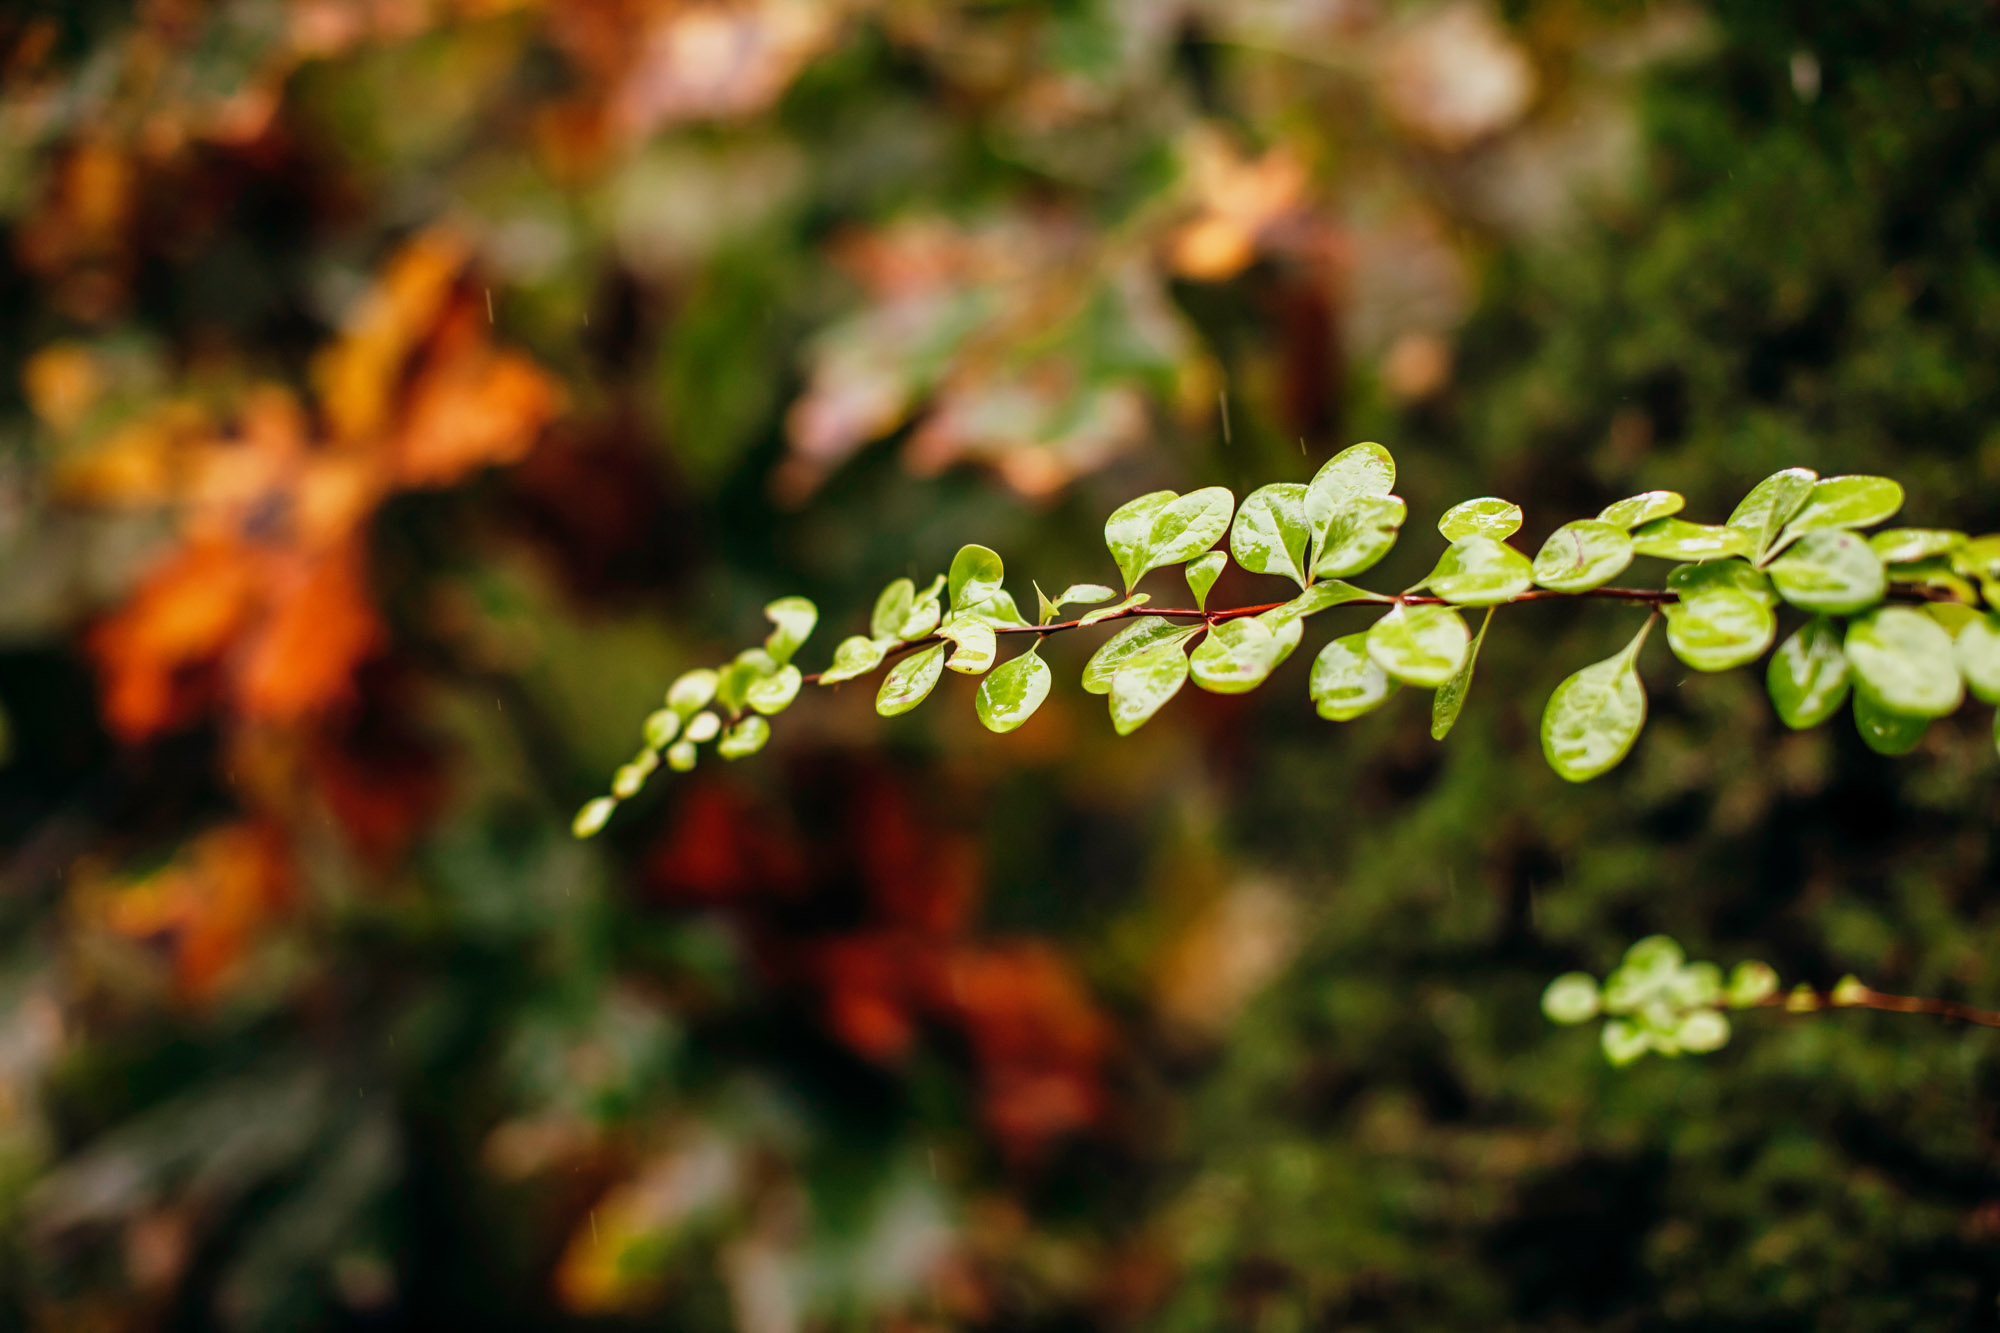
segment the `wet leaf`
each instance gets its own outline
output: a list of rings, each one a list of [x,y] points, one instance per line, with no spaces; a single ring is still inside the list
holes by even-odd
[[[1788,637],[1772,657],[1767,672],[1767,688],[1775,708],[1786,727],[1804,729],[1819,725],[1837,713],[1849,694],[1850,675],[1839,632],[1831,620],[1818,616]]]
[[[1708,673],[1725,670],[1753,661],[1769,647],[1775,634],[1776,620],[1771,608],[1755,595],[1735,588],[1719,588],[1690,596],[1665,608],[1668,642],[1677,657],[1694,669]]]
[[[1198,609],[1205,609],[1208,594],[1227,563],[1228,557],[1225,552],[1218,550],[1208,552],[1189,562],[1185,568],[1185,576]]]
[[[1510,600],[1533,586],[1533,571],[1529,559],[1502,541],[1478,535],[1456,539],[1440,559],[1426,581],[1430,591],[1454,604],[1471,606],[1492,605]]]
[[[1908,753],[1920,744],[1929,725],[1930,718],[1888,710],[1864,691],[1856,691],[1853,697],[1853,710],[1857,730],[1866,745],[1877,753],[1892,756]]]
[[[1188,656],[1184,650],[1186,638],[1176,638],[1157,643],[1132,656],[1119,668],[1111,680],[1109,708],[1115,731],[1121,736],[1129,735],[1148,720],[1181,689],[1189,674]]]
[[[1843,530],[1873,526],[1888,519],[1902,508],[1905,489],[1896,481],[1881,476],[1851,475],[1819,479],[1813,484],[1804,503],[1790,519],[1784,540],[1812,531]]]
[[[1789,468],[1774,474],[1758,484],[1739,504],[1727,521],[1727,526],[1743,534],[1748,548],[1738,553],[1759,561],[1778,539],[1784,527],[1805,504],[1818,475],[1805,468]]]
[[[1199,628],[1178,626],[1162,617],[1145,617],[1137,620],[1101,645],[1086,664],[1082,677],[1082,686],[1086,692],[1100,695],[1108,693],[1116,671],[1135,655],[1167,640],[1191,638]]]
[[[946,647],[944,643],[936,643],[904,658],[896,664],[885,678],[878,694],[875,710],[883,717],[895,716],[910,711],[925,699],[940,679],[943,670]]]
[[[1580,592],[1603,585],[1627,568],[1636,554],[1625,526],[1598,520],[1581,520],[1565,524],[1551,533],[1531,565],[1534,581],[1544,588],[1564,592]]]
[[[1302,637],[1303,623],[1297,616],[1285,619],[1274,626],[1262,617],[1241,617],[1216,624],[1190,657],[1190,673],[1198,686],[1211,692],[1227,694],[1244,693],[1261,685],[1271,672],[1287,658]]]
[[[1463,620],[1454,610],[1432,605],[1402,605],[1395,608],[1368,630],[1367,643],[1369,655],[1386,672],[1404,683],[1435,690],[1449,681],[1464,663],[1471,638]]]
[[[1596,520],[1628,532],[1635,527],[1679,513],[1684,508],[1685,500],[1679,493],[1656,489],[1613,503],[1600,512]]]
[[[1363,631],[1335,639],[1328,643],[1315,658],[1309,682],[1309,694],[1320,716],[1335,721],[1349,720],[1372,710],[1394,694],[1400,687],[1368,654],[1368,632]]]
[[[1941,556],[1948,556],[1965,542],[1966,534],[1956,531],[1932,529],[1898,528],[1877,533],[1869,538],[1869,546],[1886,565],[1915,562]]]
[[[976,619],[954,615],[938,631],[941,637],[957,646],[946,663],[949,669],[962,674],[979,675],[990,669],[997,657],[997,640],[994,630],[988,625]]]
[[[782,711],[794,701],[802,685],[802,674],[795,665],[787,663],[771,675],[759,679],[749,685],[745,692],[745,702],[759,714],[773,715]]]
[[[1843,647],[1861,693],[1868,695],[1871,704],[1883,711],[1922,718],[1944,716],[1955,710],[1963,700],[1963,684],[1955,661],[1952,638],[1934,619],[1911,607],[1884,606],[1850,623]]]
[[[1467,537],[1481,536],[1501,541],[1518,531],[1523,520],[1523,512],[1518,504],[1496,497],[1481,497],[1456,504],[1443,515],[1438,524],[1439,531],[1447,540],[1455,542]]]
[[[956,553],[948,573],[948,595],[951,608],[958,612],[983,603],[1001,588],[1004,578],[1004,565],[998,553],[982,545],[966,544]]]
[[[1863,539],[1845,531],[1810,531],[1787,547],[1768,567],[1771,580],[1785,600],[1805,610],[1829,614],[1853,614],[1879,602],[1887,589],[1887,576],[1880,559]]]
[[[1975,696],[1985,703],[2000,704],[2000,612],[1988,612],[1968,621],[1955,635],[1955,655],[1960,671]]]
[[[1558,775],[1571,782],[1587,781],[1615,767],[1631,749],[1643,727],[1647,710],[1646,696],[1636,670],[1636,656],[1646,632],[1643,628],[1630,646],[1614,657],[1581,669],[1558,686],[1544,712],[1540,733],[1545,756]]]
[[[725,732],[717,745],[717,753],[727,760],[734,760],[755,754],[767,745],[771,732],[770,726],[764,717],[753,714],[742,718]]]
[[[997,733],[1011,732],[1028,720],[1044,702],[1051,687],[1052,673],[1039,657],[1037,647],[1031,645],[1028,650],[996,668],[982,681],[975,700],[976,713],[984,726]]]
[[[820,684],[830,685],[858,677],[873,671],[880,665],[892,640],[887,643],[856,635],[843,640],[836,648],[831,666],[820,675]]]
[[[1078,618],[1077,623],[1079,627],[1086,627],[1116,616],[1147,603],[1151,600],[1150,594],[1138,593],[1127,597],[1113,605],[1100,608]]]
[[[1749,557],[1755,549],[1754,539],[1744,531],[1733,527],[1692,524],[1673,517],[1651,520],[1630,533],[1635,554],[1684,561],[1706,561],[1735,556]]]
[[[1434,740],[1444,740],[1454,726],[1463,708],[1483,641],[1492,622],[1494,610],[1489,608],[1478,632],[1473,639],[1464,664],[1451,680],[1438,689],[1433,699],[1431,734]]]
[[[1247,497],[1239,509],[1230,532],[1230,551],[1237,564],[1250,572],[1287,576],[1302,586],[1307,582],[1306,570],[1311,531],[1304,510],[1305,485],[1294,483],[1277,483],[1259,488]]]
[[[1408,512],[1404,501],[1394,496],[1360,496],[1335,506],[1320,529],[1319,555],[1312,571],[1318,577],[1340,578],[1361,573],[1375,565],[1393,548]]]

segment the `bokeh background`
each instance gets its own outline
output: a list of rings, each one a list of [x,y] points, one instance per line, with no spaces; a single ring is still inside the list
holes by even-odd
[[[1846,726],[1783,735],[1750,672],[1697,678],[1649,654],[1654,720],[1630,763],[1588,788],[1565,788],[1539,760],[1533,725],[1556,680],[1625,641],[1631,612],[1534,607],[1499,618],[1460,730],[1437,746],[1417,697],[1340,728],[1312,716],[1302,653],[1254,697],[1184,696],[1125,742],[1073,680],[1087,648],[1056,641],[1057,693],[1022,732],[988,737],[958,679],[912,717],[879,722],[867,686],[807,696],[757,759],[655,782],[589,845],[567,834],[673,676],[760,636],[762,603],[798,591],[822,606],[815,666],[893,576],[929,577],[967,539],[997,547],[1019,583],[1106,579],[1102,516],[1142,489],[1303,479],[1335,448],[1377,438],[1398,453],[1414,522],[1383,587],[1421,576],[1430,518],[1465,495],[1502,493],[1527,505],[1527,539],[1644,486],[1679,488],[1708,519],[1780,465],[1898,476],[1913,524],[2000,528],[2000,12],[1981,0],[1440,0],[15,0],[0,31],[0,1327],[43,1330],[596,1329],[736,1330],[1975,1329],[2000,1323],[2000,1049],[1994,1033],[1887,1015],[1746,1016],[1720,1056],[1607,1069],[1589,1032],[1549,1028],[1536,1009],[1545,981],[1664,929],[1702,958],[1766,957],[1785,976],[2000,1003],[2000,794],[1989,713],[1972,708],[1899,761],[1870,754]]]

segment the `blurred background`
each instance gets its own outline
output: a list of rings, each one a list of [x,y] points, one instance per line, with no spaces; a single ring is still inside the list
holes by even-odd
[[[1668,930],[1700,957],[2000,1005],[2000,790],[1987,711],[1967,709],[1898,761],[1872,755],[1845,725],[1783,735],[1752,672],[1697,678],[1649,654],[1654,720],[1630,763],[1574,790],[1541,763],[1533,728],[1549,688],[1630,636],[1632,612],[1533,607],[1499,619],[1459,731],[1437,746],[1419,697],[1336,728],[1304,698],[1313,641],[1256,696],[1184,695],[1125,742],[1074,681],[1088,646],[1052,640],[1056,693],[1020,733],[988,737],[957,678],[910,718],[876,720],[871,685],[808,695],[757,760],[657,780],[589,845],[568,836],[674,675],[757,639],[765,600],[799,591],[823,608],[812,668],[896,575],[928,579],[968,539],[1002,551],[1016,592],[1108,577],[1102,517],[1143,489],[1304,479],[1337,447],[1379,438],[1401,459],[1414,536],[1372,584],[1420,578],[1436,513],[1469,494],[1522,500],[1525,541],[1641,487],[1674,487],[1709,521],[1777,466],[1886,472],[1907,483],[1911,524],[2000,528],[2000,13],[1980,0],[1441,0],[14,0],[0,32],[0,1327],[42,1330],[629,1329],[719,1330],[1962,1329],[2000,1326],[2000,1050],[1995,1034],[1885,1014],[1747,1015],[1720,1056],[1608,1070],[1590,1032],[1549,1028],[1536,1006],[1546,980]]]

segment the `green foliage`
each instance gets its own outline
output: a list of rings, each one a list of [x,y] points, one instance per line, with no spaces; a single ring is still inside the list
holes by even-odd
[[[1778,986],[1776,974],[1764,963],[1747,960],[1737,965],[1726,981],[1720,968],[1711,962],[1688,962],[1680,945],[1669,937],[1655,935],[1634,943],[1601,986],[1587,973],[1569,973],[1555,979],[1543,993],[1542,1006],[1545,1016],[1562,1025],[1576,1025],[1606,1016],[1600,1035],[1604,1055],[1612,1065],[1628,1065],[1650,1052],[1671,1057],[1686,1053],[1701,1054],[1720,1050],[1731,1038],[1731,1026],[1723,1010],[1752,1008],[1771,1003]]]
[[[1394,459],[1372,441],[1338,453],[1307,483],[1273,483],[1254,490],[1239,508],[1227,488],[1151,492],[1120,507],[1105,524],[1105,541],[1128,594],[1063,626],[1053,622],[1065,604],[1111,599],[1108,585],[1074,584],[1053,600],[1037,587],[1038,623],[1030,626],[1016,611],[998,552],[969,543],[921,594],[910,579],[894,580],[877,599],[868,635],[844,639],[818,684],[856,679],[901,652],[876,697],[881,716],[905,714],[931,694],[945,669],[981,676],[995,667],[1002,634],[1046,634],[1132,619],[1094,654],[1082,674],[1085,691],[1107,695],[1114,731],[1126,736],[1152,718],[1190,679],[1207,691],[1235,695],[1260,687],[1300,644],[1307,616],[1361,600],[1390,606],[1365,632],[1335,638],[1316,656],[1307,691],[1321,717],[1344,722],[1381,705],[1400,684],[1434,691],[1431,734],[1444,740],[1463,710],[1476,658],[1499,607],[1533,598],[1590,596],[1639,554],[1682,559],[1659,593],[1619,589],[1604,595],[1663,611],[1669,649],[1697,672],[1724,672],[1761,659],[1774,642],[1784,604],[1810,615],[1769,660],[1765,683],[1779,717],[1795,730],[1823,724],[1853,692],[1857,729],[1871,748],[1900,754],[1921,741],[1925,721],[1955,712],[1967,689],[1988,702],[2000,694],[2000,610],[1971,604],[1969,576],[1994,586],[1993,539],[1906,528],[1865,540],[1850,530],[1884,521],[1901,509],[1903,488],[1885,477],[1819,477],[1805,468],[1786,469],[1756,485],[1721,527],[1680,520],[1681,495],[1650,491],[1554,529],[1533,562],[1507,542],[1523,525],[1521,506],[1490,496],[1453,505],[1437,525],[1450,544],[1421,584],[1432,596],[1374,594],[1328,575],[1374,564],[1401,526]],[[684,674],[643,728],[646,748],[614,776],[610,801],[630,799],[658,765],[660,748],[678,772],[717,734],[724,759],[756,753],[770,736],[763,719],[790,706],[806,678],[788,660],[817,624],[812,602],[788,596],[765,608],[777,630],[722,669]],[[1622,653],[1573,673],[1555,689],[1542,716],[1541,743],[1549,766],[1571,783],[1598,777],[1626,758],[1644,727],[1648,703],[1637,660],[1653,623],[1650,616]],[[1021,726],[1047,698],[1052,674],[1032,647],[983,684],[974,703],[982,724],[999,733]],[[1227,532],[1234,560],[1249,572],[1291,579],[1301,591],[1278,607],[1208,610],[1205,598],[1229,559],[1215,544]],[[1195,610],[1154,610],[1134,586],[1152,569],[1185,564]],[[1891,572],[1949,555],[1966,600],[1891,584]],[[576,815],[578,837],[601,831],[612,811],[599,797]],[[1456,606],[1489,607],[1475,641]],[[712,696],[727,715],[695,713]]]

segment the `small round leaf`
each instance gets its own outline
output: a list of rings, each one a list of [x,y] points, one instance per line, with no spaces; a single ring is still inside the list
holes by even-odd
[[[1850,623],[1843,648],[1861,689],[1879,709],[1918,718],[1940,717],[1953,712],[1963,700],[1963,686],[1954,657],[1952,638],[1934,619],[1909,606],[1884,606]]]
[[[1955,654],[1958,666],[1973,694],[1983,702],[2000,704],[2000,612],[1989,612],[1968,621],[1958,632],[1955,639]]]
[[[1193,631],[1176,625],[1162,617],[1141,617],[1101,645],[1085,665],[1081,684],[1086,692],[1101,695],[1109,693],[1114,675],[1123,664],[1137,654],[1168,639],[1191,635]]]
[[[1306,486],[1296,483],[1276,483],[1259,488],[1246,498],[1238,510],[1230,534],[1230,551],[1237,564],[1252,572],[1281,575],[1304,586],[1312,534],[1304,508]]]
[[[1702,592],[1666,607],[1668,643],[1677,657],[1698,671],[1715,672],[1741,666],[1761,656],[1775,636],[1776,620],[1771,608],[1750,592],[1725,587]]]
[[[1628,531],[1643,524],[1679,513],[1685,505],[1685,498],[1677,492],[1656,489],[1608,505],[1597,517],[1597,521]]]
[[[1770,579],[1787,602],[1809,611],[1828,614],[1854,614],[1880,601],[1888,586],[1883,563],[1864,540],[1846,531],[1811,530],[1785,550],[1769,567]]]
[[[1850,672],[1837,629],[1829,619],[1820,616],[1801,627],[1784,641],[1772,656],[1767,671],[1767,690],[1782,721],[1793,730],[1815,727],[1832,717],[1846,700],[1850,687]]]
[[[1786,524],[1807,501],[1818,475],[1805,468],[1790,468],[1772,475],[1753,488],[1727,520],[1727,526],[1744,534],[1750,548],[1740,553],[1758,559],[1775,543]]]
[[[733,760],[749,756],[761,750],[769,740],[771,727],[764,717],[753,714],[739,719],[722,737],[716,750],[724,759]]]
[[[1394,496],[1360,496],[1345,502],[1332,509],[1321,532],[1320,551],[1312,572],[1319,578],[1342,578],[1366,571],[1382,559],[1394,546],[1408,510],[1403,500]]]
[[[1385,672],[1403,682],[1434,690],[1449,681],[1464,663],[1471,637],[1463,620],[1455,611],[1435,605],[1398,605],[1367,631],[1368,654]]]
[[[1814,483],[1803,505],[1787,524],[1792,534],[1822,530],[1843,530],[1873,526],[1890,518],[1901,508],[1904,500],[1904,488],[1894,480],[1880,476],[1853,475],[1820,479]]]
[[[605,827],[616,808],[617,802],[610,797],[597,797],[580,808],[573,820],[572,827],[573,836],[583,839],[592,837]]]
[[[1498,539],[1475,535],[1454,540],[1426,581],[1433,593],[1457,605],[1484,606],[1507,602],[1532,586],[1535,577],[1528,558]]]
[[[1566,1025],[1580,1024],[1596,1017],[1600,1011],[1600,995],[1596,980],[1587,973],[1573,972],[1558,977],[1545,989],[1542,999],[1542,1010],[1551,1021]]]
[[[1881,705],[1865,691],[1857,690],[1853,698],[1853,709],[1857,731],[1869,748],[1881,754],[1893,756],[1907,753],[1920,743],[1929,725],[1929,718],[1891,711]]]
[[[1334,639],[1326,644],[1314,661],[1309,682],[1309,695],[1321,717],[1336,721],[1346,721],[1372,711],[1400,688],[1367,653],[1368,632],[1364,631]]]
[[[1693,524],[1673,517],[1651,520],[1632,531],[1631,538],[1635,554],[1684,561],[1706,561],[1735,556],[1751,556],[1754,552],[1753,539],[1743,531],[1732,527]]]
[[[1118,669],[1111,682],[1109,708],[1115,731],[1121,736],[1128,735],[1142,725],[1178,692],[1187,679],[1189,668],[1184,639],[1179,637],[1155,645],[1135,655]]]
[[[1496,497],[1482,497],[1456,504],[1442,516],[1438,525],[1439,532],[1450,542],[1473,536],[1486,536],[1499,542],[1519,531],[1523,518],[1523,512],[1518,504]]]
[[[1647,709],[1646,696],[1634,666],[1635,655],[1631,651],[1581,669],[1559,685],[1546,707],[1540,729],[1545,757],[1558,775],[1571,782],[1587,781],[1615,767],[1629,752],[1643,727]]]
[[[1580,520],[1566,524],[1552,532],[1535,558],[1532,567],[1534,581],[1544,588],[1564,592],[1580,592],[1603,585],[1627,568],[1636,554],[1626,527],[1603,520]]]
[[[772,675],[761,678],[750,685],[745,692],[745,702],[758,713],[772,716],[782,711],[794,701],[801,687],[802,675],[795,665],[787,663]]]
[[[942,674],[946,645],[940,641],[900,660],[884,679],[876,700],[876,711],[883,717],[895,716],[909,711],[922,702],[936,685]]]
[[[843,640],[836,648],[832,665],[820,675],[820,684],[830,685],[865,675],[878,667],[884,659],[889,643],[857,635]]]
[[[1051,671],[1039,657],[1036,647],[1031,648],[996,668],[982,681],[975,700],[976,713],[983,725],[997,733],[1011,732],[1030,718],[1046,699],[1051,687]]]
[[[706,706],[715,696],[719,678],[717,672],[708,668],[698,668],[684,673],[673,682],[666,694],[666,705],[685,717]]]
[[[1868,539],[1870,546],[1884,563],[1889,565],[1910,563],[1950,554],[1965,542],[1967,536],[1961,532],[1931,529],[1899,528],[1876,533]]]

